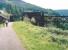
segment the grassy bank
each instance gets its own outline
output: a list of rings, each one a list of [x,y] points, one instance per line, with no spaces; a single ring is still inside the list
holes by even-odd
[[[5,26],[4,25],[4,24],[0,24],[0,28]]]
[[[21,41],[22,45],[23,45],[24,42],[24,47],[28,50],[68,50],[68,38],[67,40],[68,36],[68,31],[67,30],[63,30],[58,28],[46,28],[45,26],[45,28],[37,26],[35,26],[28,22],[23,22],[19,21],[21,22],[15,22],[13,25],[13,27],[16,32],[18,36]]]

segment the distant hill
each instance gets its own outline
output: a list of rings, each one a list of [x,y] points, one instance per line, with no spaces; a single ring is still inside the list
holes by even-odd
[[[56,10],[56,12],[60,14],[62,16],[68,16],[68,10]]]
[[[35,5],[33,5],[29,3],[23,2],[25,1],[17,0],[0,0],[0,9],[4,9],[9,13],[20,13],[24,11],[27,11],[25,12],[30,11],[34,12],[41,11],[45,12],[45,15],[49,16],[53,16],[51,15],[55,16],[60,15],[58,13],[53,10],[49,9],[45,9]]]

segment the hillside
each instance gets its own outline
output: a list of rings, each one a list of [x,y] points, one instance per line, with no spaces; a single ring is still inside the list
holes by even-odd
[[[56,10],[56,12],[60,14],[62,16],[68,16],[68,10]]]
[[[5,8],[7,12],[8,11],[10,13],[19,13],[20,11],[20,13],[24,11],[30,11],[34,12],[41,11],[45,12],[46,16],[47,15],[53,16],[52,15],[54,16],[57,15],[60,15],[54,11],[50,9],[45,9],[35,5],[33,5],[29,3],[23,2],[25,1],[17,0],[0,0],[0,6],[1,4],[0,9],[1,9]]]

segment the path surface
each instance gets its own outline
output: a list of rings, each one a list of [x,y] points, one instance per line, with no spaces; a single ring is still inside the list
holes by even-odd
[[[2,28],[0,30],[0,50],[25,50],[25,48],[22,48],[21,43],[20,45],[20,41],[17,37],[15,32],[13,31],[12,27],[12,23],[9,23],[8,27]]]

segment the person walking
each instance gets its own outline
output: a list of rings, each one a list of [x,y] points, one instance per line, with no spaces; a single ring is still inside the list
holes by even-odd
[[[8,25],[8,20],[6,20],[5,22],[6,28]]]

